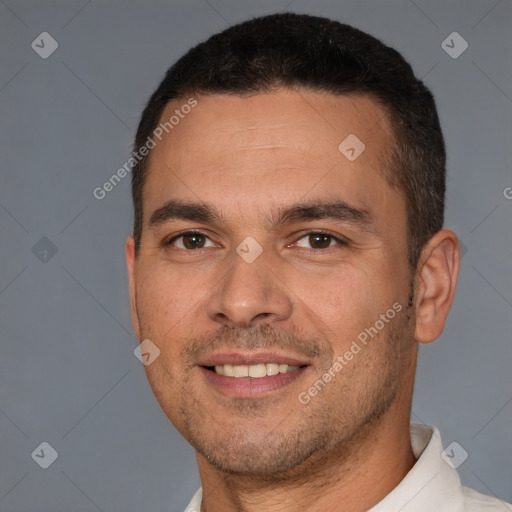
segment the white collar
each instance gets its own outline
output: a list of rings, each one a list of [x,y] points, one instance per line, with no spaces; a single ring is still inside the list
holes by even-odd
[[[460,480],[456,470],[451,467],[441,456],[443,450],[442,443],[438,429],[431,426],[416,424],[410,425],[412,449],[417,461],[398,486],[394,489],[380,502],[367,512],[387,512],[391,511],[410,512],[439,512],[464,510],[464,497],[462,493]]]

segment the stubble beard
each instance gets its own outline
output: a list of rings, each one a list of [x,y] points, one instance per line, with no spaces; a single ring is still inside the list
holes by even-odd
[[[355,356],[333,381],[305,406],[296,401],[284,405],[275,399],[235,399],[230,402],[229,412],[223,411],[224,417],[215,417],[191,392],[185,379],[180,385],[180,415],[182,419],[177,427],[190,444],[213,466],[227,475],[250,478],[252,482],[258,480],[264,483],[279,483],[288,480],[299,481],[304,476],[328,467],[330,458],[336,464],[349,466],[396,400],[407,368],[410,364],[413,344],[413,310],[409,305]],[[263,422],[266,431],[258,431],[250,427],[250,422]],[[233,420],[228,429],[223,421],[226,415],[231,415]],[[168,418],[176,415],[175,405],[170,404]],[[312,385],[321,373],[306,385]]]

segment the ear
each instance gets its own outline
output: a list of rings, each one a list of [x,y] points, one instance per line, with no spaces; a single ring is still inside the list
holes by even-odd
[[[136,299],[136,289],[135,284],[136,276],[135,278],[136,268],[135,243],[132,233],[128,238],[126,243],[125,252],[129,283],[130,303],[132,326],[138,340],[140,341],[140,328],[137,310]]]
[[[458,238],[454,232],[448,229],[442,229],[432,237],[422,251],[416,277],[417,281],[415,306],[416,316],[415,339],[421,343],[429,343],[438,338],[444,330],[445,323],[454,298],[460,264],[460,251]]]

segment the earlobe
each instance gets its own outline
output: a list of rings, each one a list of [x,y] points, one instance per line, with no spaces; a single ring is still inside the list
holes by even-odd
[[[129,283],[130,303],[132,327],[138,340],[140,340],[140,328],[138,318],[136,302],[135,272],[136,263],[135,248],[135,242],[132,234],[130,235],[127,240],[125,248],[125,252]]]
[[[415,303],[416,317],[415,339],[422,343],[430,343],[440,336],[444,328],[446,320],[454,298],[459,270],[460,262],[460,252],[458,239],[455,233],[448,229],[442,229],[432,237],[422,251],[416,278],[416,299]]]

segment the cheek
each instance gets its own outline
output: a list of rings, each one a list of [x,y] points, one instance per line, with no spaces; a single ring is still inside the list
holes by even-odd
[[[137,307],[143,333],[149,337],[151,334],[160,337],[166,334],[172,335],[172,330],[180,328],[180,324],[186,321],[187,316],[191,314],[200,292],[195,285],[195,280],[187,278],[160,266],[148,264],[145,270],[141,272],[137,279]]]
[[[183,277],[177,277],[167,269],[159,269],[155,266],[150,266],[151,270],[141,274],[137,284],[137,305],[142,339],[149,339],[160,349],[160,355],[151,365],[145,366],[146,375],[151,386],[160,403],[165,402],[165,397],[176,393],[180,383],[183,379],[182,351],[186,342],[191,336],[195,323],[194,318],[197,317],[198,299],[197,291],[191,282]]]
[[[140,321],[141,335],[143,339],[149,339],[160,349],[160,354],[151,364],[144,367],[148,381],[159,403],[168,416],[173,418],[176,413],[172,405],[180,394],[180,385],[184,376],[181,361],[181,354],[184,342],[187,338],[187,323],[191,309],[197,299],[189,290],[183,277],[179,278],[167,268],[150,262],[146,264],[137,277],[137,308]]]
[[[389,275],[389,269],[385,275],[382,269],[377,273],[370,273],[361,268],[352,267],[336,272],[331,271],[322,276],[302,274],[296,277],[294,290],[302,317],[309,319],[318,334],[330,340],[335,352],[344,351],[354,338],[366,328],[373,326],[381,314],[385,313],[397,299],[398,291],[395,287],[392,279],[382,280],[382,276]]]

